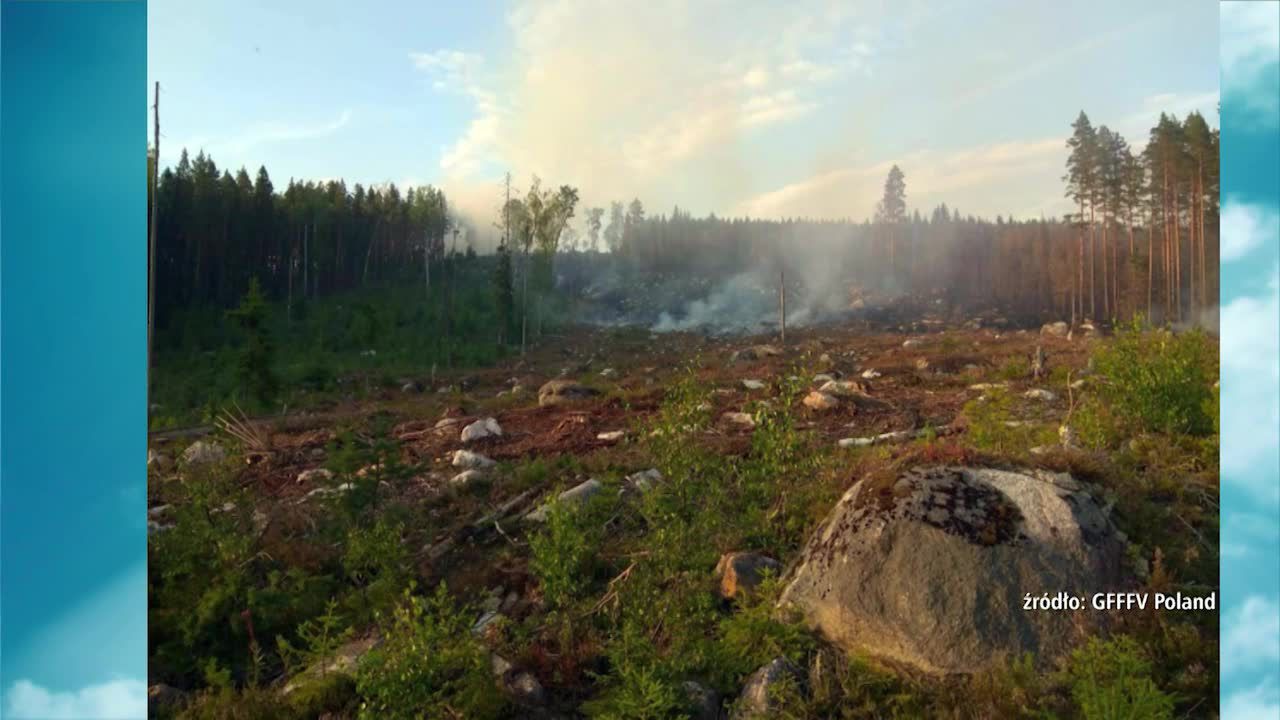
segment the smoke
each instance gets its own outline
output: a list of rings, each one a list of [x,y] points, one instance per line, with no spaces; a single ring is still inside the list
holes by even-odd
[[[723,0],[692,4],[673,0],[639,4],[561,0],[519,3],[507,16],[511,56],[476,56],[447,49],[414,53],[410,59],[438,91],[455,93],[472,103],[474,116],[459,138],[442,152],[443,186],[459,212],[479,227],[492,227],[501,206],[503,172],[513,173],[513,195],[522,195],[534,174],[553,185],[570,184],[580,189],[583,208],[639,197],[653,213],[677,204],[700,215],[727,209],[763,189],[752,171],[759,161],[759,135],[818,113],[840,84],[867,72],[873,62],[877,10],[857,10],[838,4],[815,3],[807,12],[776,4],[744,5]]]

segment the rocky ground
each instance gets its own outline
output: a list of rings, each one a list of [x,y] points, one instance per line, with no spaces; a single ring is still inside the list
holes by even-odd
[[[1089,356],[1105,338],[1091,327],[1014,329],[998,318],[946,321],[926,316],[917,323],[854,324],[789,330],[786,336],[714,338],[694,333],[653,334],[643,330],[575,328],[545,339],[525,357],[496,367],[434,378],[411,377],[361,402],[335,400],[323,411],[244,424],[248,436],[157,434],[151,438],[149,520],[152,536],[171,532],[182,504],[191,502],[184,477],[202,466],[229,467],[262,549],[283,564],[320,563],[302,556],[325,551],[303,537],[365,476],[378,476],[382,502],[412,508],[415,514],[400,538],[420,585],[444,580],[453,596],[475,602],[477,633],[500,617],[537,626],[549,603],[530,564],[528,543],[547,521],[546,508],[574,506],[605,490],[641,495],[665,481],[649,441],[673,386],[690,379],[709,391],[697,409],[711,419],[696,430],[696,444],[730,460],[750,454],[762,407],[780,408],[823,457],[828,494],[803,522],[814,539],[786,552],[728,554],[706,572],[726,598],[757,585],[761,567],[781,573],[819,636],[854,655],[865,652],[910,675],[954,674],[980,657],[1003,658],[1043,648],[1059,657],[1092,631],[1027,623],[1018,603],[1026,584],[1065,573],[1075,586],[1133,587],[1145,578],[1098,499],[1106,541],[1060,548],[1048,566],[1034,533],[1080,533],[1079,515],[1058,513],[1047,531],[1027,514],[1049,502],[992,480],[950,481],[949,500],[933,508],[903,476],[905,466],[1016,466],[1028,488],[1045,481],[1036,472],[1067,471],[1088,482],[1097,465],[1075,442],[1072,414],[1095,380]],[[493,672],[518,710],[511,716],[574,716],[588,691],[544,652],[512,650],[510,640],[493,655]],[[691,677],[684,687],[699,717],[762,712],[772,702],[764,687],[782,677],[804,678],[815,670],[780,656],[732,688],[715,689]],[[838,568],[851,547],[880,548],[875,564],[899,568],[903,575],[879,588],[878,572],[813,574],[815,563]],[[837,497],[859,485],[863,501],[885,506],[874,536],[821,542],[835,533],[870,532]],[[375,463],[335,472],[335,454],[352,444],[379,445],[390,452]],[[592,586],[603,605],[634,564],[616,562],[608,582]],[[997,435],[999,453],[985,454],[969,439],[977,415],[982,436]],[[348,647],[352,665],[374,644],[372,623]],[[850,606],[829,598],[861,588],[870,594]],[[974,412],[997,397],[1002,411],[996,420]],[[896,609],[884,603],[906,591],[920,600]],[[947,602],[929,595],[941,586],[968,599]],[[923,503],[909,520],[891,520],[912,502]],[[168,685],[153,692],[176,707]],[[1098,492],[1072,485],[1082,498],[1106,495]],[[973,598],[999,590],[997,604]],[[607,531],[595,553],[609,554]],[[912,548],[887,547],[898,536]],[[800,683],[813,696],[813,677]]]

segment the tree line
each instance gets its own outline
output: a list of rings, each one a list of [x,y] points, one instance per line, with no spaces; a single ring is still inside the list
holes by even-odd
[[[1162,112],[1145,148],[1135,152],[1121,135],[1104,125],[1094,128],[1083,110],[1072,125],[1063,184],[1077,211],[1061,218],[982,220],[940,203],[927,216],[907,211],[906,176],[896,165],[890,170],[874,217],[863,221],[694,217],[677,207],[669,214],[646,216],[640,200],[611,203],[608,225],[601,229],[604,208],[586,208],[587,235],[572,249],[594,251],[603,243],[621,267],[630,272],[690,272],[711,276],[727,276],[753,269],[776,268],[802,274],[834,267],[853,284],[888,292],[941,293],[953,302],[998,303],[1023,313],[1098,320],[1128,319],[1136,314],[1167,322],[1197,321],[1201,312],[1215,309],[1218,291],[1219,133],[1197,112],[1182,121]]]

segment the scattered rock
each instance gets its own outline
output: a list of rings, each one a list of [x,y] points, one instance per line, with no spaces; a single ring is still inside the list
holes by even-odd
[[[772,558],[752,552],[731,552],[721,557],[714,571],[719,578],[719,591],[722,598],[729,599],[751,591],[761,583],[766,572],[770,572],[776,577],[781,571],[781,564]]]
[[[969,386],[968,390],[979,391],[988,391],[998,389],[1004,389],[1008,386],[1004,383],[978,383]]]
[[[163,472],[170,470],[173,465],[172,459],[168,455],[158,452],[153,449],[148,449],[147,467]]]
[[[222,446],[213,441],[197,440],[188,447],[181,456],[182,462],[186,465],[202,465],[220,462],[226,458],[226,452]]]
[[[688,702],[689,708],[692,712],[691,720],[719,720],[721,705],[721,698],[718,692],[695,681],[685,681],[682,685],[682,689]]]
[[[451,463],[455,467],[470,469],[482,469],[494,466],[496,463],[491,459],[481,454],[472,452],[464,449],[460,449],[455,452]]]
[[[806,395],[802,403],[807,407],[816,411],[826,411],[834,409],[839,406],[839,400],[834,396],[824,392],[818,391],[812,391]]]
[[[376,635],[371,635],[360,639],[350,641],[335,650],[327,663],[319,662],[304,670],[288,682],[281,691],[283,695],[289,695],[301,687],[310,680],[320,676],[332,674],[354,675],[361,659],[381,644],[381,638]]]
[[[322,499],[346,493],[355,487],[350,483],[345,483],[332,487],[320,487],[313,489],[297,502],[302,503],[313,498],[320,498]]]
[[[596,479],[588,479],[588,480],[572,488],[561,493],[553,500],[540,506],[526,515],[525,520],[544,523],[553,505],[560,504],[571,507],[579,506],[585,503],[594,495],[603,489],[603,485]]]
[[[848,381],[833,380],[823,384],[819,389],[819,392],[839,397],[852,397],[865,393],[863,386],[856,382]]]
[[[882,374],[874,369],[866,369],[861,374],[862,379],[874,379],[878,378],[882,376]]]
[[[297,475],[296,482],[302,484],[320,484],[330,481],[334,476],[333,472],[325,468],[314,468],[305,470]]]
[[[781,350],[775,346],[769,345],[759,345],[744,349],[734,352],[729,361],[734,363],[738,362],[755,361],[762,360],[767,358],[780,356],[783,354]]]
[[[1066,337],[1070,331],[1069,325],[1063,321],[1058,321],[1044,324],[1040,330],[1040,335],[1049,335],[1059,337]]]
[[[747,428],[755,428],[755,421],[751,414],[740,412],[727,412],[722,415],[723,419],[731,423]]]
[[[905,349],[909,349],[921,345],[921,340],[913,338],[914,339],[909,339],[903,342],[902,347]]]
[[[472,468],[464,471],[454,476],[449,480],[452,486],[461,488],[469,485],[484,478],[484,474],[481,470]]]
[[[1023,396],[1028,399],[1040,400],[1047,402],[1055,401],[1057,396],[1052,392],[1044,389],[1036,388],[1026,391]]]
[[[466,426],[461,433],[461,442],[466,443],[490,437],[500,437],[503,433],[501,428],[495,418],[488,417],[476,421]]]
[[[663,481],[663,476],[660,471],[655,468],[635,473],[626,477],[628,484],[643,493],[649,491],[656,483]]]
[[[516,668],[508,661],[494,653],[491,657],[491,669],[503,690],[517,703],[526,706],[536,706],[545,703],[545,691],[535,676],[527,671]]]
[[[777,693],[773,688],[785,682],[792,682],[803,686],[803,671],[786,657],[779,657],[757,670],[746,680],[733,716],[733,720],[752,720],[769,717],[775,709],[776,703],[773,696]]]
[[[890,482],[867,478],[853,485],[810,539],[780,601],[797,608],[830,641],[850,652],[863,652],[938,674],[980,672],[1005,659],[1034,651],[1037,660],[1049,665],[1106,619],[1103,614],[1023,610],[1023,597],[1032,589],[1077,598],[1121,588],[1124,547],[1103,510],[1070,475],[1037,471],[1015,472],[954,467],[913,468]]]
[[[930,366],[929,361],[925,358],[919,358],[915,361],[914,365],[917,370],[923,371],[927,370]]]
[[[618,441],[624,438],[626,434],[626,430],[617,430],[613,431],[609,431],[600,433],[596,436],[598,440],[613,442]]]
[[[746,379],[742,380],[742,387],[748,390],[759,390],[764,389],[765,385],[763,382],[755,379]]]
[[[606,368],[599,373],[600,377],[608,379],[609,378],[616,377],[618,373],[615,369],[611,368]]]
[[[434,425],[434,429],[445,429],[453,426],[460,422],[460,418],[448,417],[440,420]]]
[[[1086,380],[1082,379],[1078,379],[1070,383],[1069,387],[1073,390],[1078,390],[1083,389],[1086,384]]]
[[[552,380],[543,385],[539,390],[538,399],[540,406],[548,406],[565,404],[585,400],[599,395],[600,391],[577,382],[568,380]]]
[[[189,695],[184,691],[162,683],[150,686],[148,690],[148,717],[154,717],[163,712],[176,710],[187,702]]]
[[[835,381],[835,379],[832,375],[825,373],[821,373],[814,376],[813,381],[814,383],[818,384]]]
[[[422,384],[415,382],[406,382],[401,387],[401,392],[407,394],[418,393],[422,392]]]
[[[876,437],[863,437],[861,438],[846,438],[838,440],[837,445],[842,448],[855,448],[868,447],[874,444]]]
[[[485,611],[482,615],[472,627],[472,633],[476,635],[483,635],[488,628],[504,616],[495,609]]]

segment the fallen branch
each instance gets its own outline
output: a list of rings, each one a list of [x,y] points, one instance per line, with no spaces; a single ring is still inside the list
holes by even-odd
[[[435,563],[446,554],[458,543],[495,528],[505,536],[498,523],[511,516],[531,498],[538,495],[538,489],[533,488],[523,492],[508,500],[497,508],[476,520],[457,529],[444,538],[424,548],[421,552],[430,562]]]

